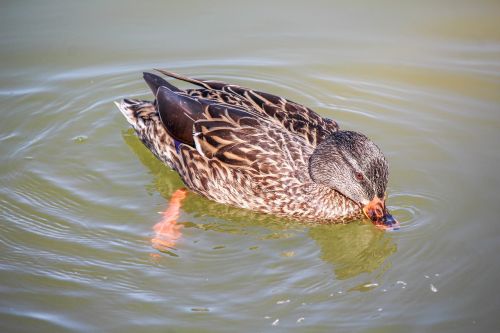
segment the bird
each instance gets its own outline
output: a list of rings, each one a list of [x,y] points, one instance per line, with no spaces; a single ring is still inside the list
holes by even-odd
[[[336,121],[322,117],[310,108],[276,95],[218,81],[192,78],[162,69],[155,69],[159,75],[148,72],[142,74],[154,97],[153,101],[127,98],[115,103],[144,145],[161,161],[177,172],[189,190],[217,202],[272,215],[313,223],[345,223],[358,219],[368,219],[381,228],[389,228],[398,225],[386,206],[386,191],[389,173],[387,160],[378,146],[364,134],[349,130],[341,130]],[[195,88],[181,89],[167,81],[164,77],[191,83]]]

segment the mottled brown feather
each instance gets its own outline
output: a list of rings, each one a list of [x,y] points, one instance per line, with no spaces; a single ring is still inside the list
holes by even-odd
[[[272,214],[310,220],[337,222],[343,218],[359,217],[361,213],[360,207],[354,202],[332,189],[313,182],[308,171],[309,158],[317,144],[339,129],[334,121],[323,118],[310,109],[280,97],[221,82],[199,80],[160,70],[165,75],[198,85],[202,89],[176,90],[161,85],[162,81],[153,77],[149,84],[156,93],[157,100],[153,103],[125,99],[119,107],[132,125],[145,145],[161,160],[178,172],[187,187],[196,192],[218,202]]]
[[[185,92],[192,96],[200,97],[221,103],[249,108],[253,111],[265,114],[291,132],[304,137],[308,143],[314,146],[321,142],[328,136],[338,130],[338,125],[335,121],[322,117],[309,108],[284,98],[267,93],[257,91],[231,84],[227,84],[222,82],[189,78],[178,74],[162,70],[158,70],[163,74],[181,80],[203,87],[202,89],[189,89]]]

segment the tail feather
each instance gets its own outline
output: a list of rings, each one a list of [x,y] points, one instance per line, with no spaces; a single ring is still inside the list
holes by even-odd
[[[168,82],[164,79],[154,74],[146,72],[143,72],[143,77],[145,81],[148,85],[155,96],[156,96],[159,87],[164,86],[171,90],[172,91],[176,92],[180,92],[181,90],[176,87]]]
[[[118,108],[125,117],[128,122],[135,128],[133,129],[139,130],[146,125],[146,123],[154,117],[158,120],[157,113],[154,106],[151,102],[133,99],[126,98],[119,102],[114,102]]]
[[[124,116],[129,123],[134,126],[136,124],[137,120],[135,116],[134,111],[129,108],[128,105],[130,104],[126,103],[126,101],[127,100],[123,100],[119,102],[115,101],[113,102]]]
[[[176,73],[167,71],[160,69],[154,69],[157,71],[165,75],[176,79],[194,84],[204,88],[211,89],[210,85],[200,80],[184,76],[181,75]]]
[[[174,169],[178,169],[178,158],[175,156],[178,151],[178,146],[180,143],[176,142],[168,133],[162,124],[158,113],[155,109],[155,105],[151,102],[133,99],[123,99],[122,101],[114,103],[132,126],[140,140],[146,145],[156,157]]]

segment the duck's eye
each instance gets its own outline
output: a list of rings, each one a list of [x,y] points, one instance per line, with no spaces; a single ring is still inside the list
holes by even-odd
[[[358,181],[362,181],[364,178],[363,174],[361,172],[357,172],[356,171],[355,176]]]

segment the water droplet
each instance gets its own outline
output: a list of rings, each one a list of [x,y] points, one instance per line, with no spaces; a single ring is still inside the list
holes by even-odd
[[[80,136],[77,136],[71,139],[76,143],[83,143],[88,140],[88,136],[82,135],[78,135]]]
[[[365,284],[358,285],[349,289],[348,291],[359,291],[363,292],[371,290],[377,287],[378,287],[378,283],[363,283]]]
[[[207,308],[201,307],[194,307],[196,308],[191,308],[191,311],[194,312],[207,312],[211,311]]]
[[[280,254],[284,257],[293,257],[295,255],[294,251],[285,251]]]

